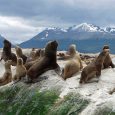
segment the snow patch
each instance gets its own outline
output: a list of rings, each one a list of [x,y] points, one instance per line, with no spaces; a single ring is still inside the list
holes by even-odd
[[[75,32],[75,30],[79,31],[83,31],[92,32],[102,31],[102,29],[101,31],[99,27],[92,24],[83,23],[81,24],[80,24],[76,26],[76,25],[72,27],[73,28],[70,30],[74,30]]]

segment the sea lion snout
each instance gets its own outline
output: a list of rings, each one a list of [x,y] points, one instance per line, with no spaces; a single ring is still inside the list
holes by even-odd
[[[7,60],[5,63],[5,65],[9,65],[7,64],[11,65],[12,64],[12,60]]]
[[[21,65],[23,64],[23,62],[22,58],[18,58],[17,61],[18,64]]]
[[[103,50],[105,54],[106,52],[108,54],[110,51],[110,49],[105,49]]]
[[[51,42],[57,43],[57,41],[55,40]]]
[[[108,45],[104,45],[103,50],[106,49],[110,49]]]
[[[57,47],[58,45],[58,44],[56,40],[52,41],[51,43],[56,45]]]

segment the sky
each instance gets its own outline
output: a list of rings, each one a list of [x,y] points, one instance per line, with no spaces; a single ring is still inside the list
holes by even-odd
[[[89,23],[97,25],[103,27],[107,26],[111,26],[114,27],[115,25],[115,0],[0,0],[0,34],[14,43],[20,43],[27,40],[31,38],[40,32],[47,27],[61,27],[65,28],[70,26],[75,25],[86,22]]]

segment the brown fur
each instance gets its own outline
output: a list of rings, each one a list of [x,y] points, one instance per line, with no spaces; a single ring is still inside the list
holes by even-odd
[[[40,58],[42,58],[45,54],[45,49],[41,49],[40,52]]]
[[[24,65],[25,64],[27,59],[27,56],[23,54],[22,49],[18,46],[16,46],[15,51],[16,49],[16,53],[18,58],[22,58],[23,60]]]
[[[35,55],[34,60],[38,59],[40,57],[40,53],[41,49],[38,49],[35,53]]]
[[[80,54],[80,57],[82,61],[86,63],[86,65],[87,65],[93,61],[96,57],[95,56],[91,56],[84,54]]]
[[[96,76],[97,77],[99,77],[101,75],[101,71],[102,65],[105,59],[109,52],[107,51],[109,50],[103,50],[95,60],[86,66],[83,70],[81,74],[80,83],[86,83],[91,79]]]
[[[72,44],[71,44],[69,48],[69,50],[66,54],[62,53],[59,53],[59,56],[62,57],[60,58],[65,60],[73,58],[76,53],[76,45]]]
[[[30,55],[29,57],[33,60],[34,60],[35,54],[36,53],[35,48],[32,48],[32,52],[31,50]]]
[[[4,40],[4,45],[2,54],[0,62],[2,59],[6,62],[8,60],[12,60],[12,66],[16,66],[17,62],[17,58],[15,54],[11,52],[11,44],[8,40]]]
[[[27,63],[33,61],[37,60],[38,58],[39,60],[40,54],[41,49],[37,49],[36,51],[31,51],[30,55],[27,60]]]
[[[13,80],[21,80],[22,77],[25,77],[27,72],[25,66],[24,67],[22,58],[18,58],[17,60],[16,73],[13,78]]]
[[[40,58],[42,58],[43,57],[45,52],[44,49],[42,49],[40,50],[40,54],[39,58],[36,59],[32,61],[27,62],[25,65],[26,69],[29,70],[29,68],[40,60]]]
[[[113,69],[115,66],[113,63],[111,58],[109,54],[108,54],[105,59],[103,65],[103,69],[108,68],[111,66]],[[109,49],[109,47],[110,46],[106,45],[103,47],[103,51],[105,49]]]
[[[34,80],[35,79],[45,72],[52,69],[57,69],[55,68],[59,67],[57,63],[56,55],[58,43],[55,41],[51,41],[53,42],[48,42],[45,48],[45,53],[43,57],[41,58],[40,59],[40,60],[30,67],[30,68],[27,73],[29,79]]]
[[[96,58],[91,58],[89,59],[84,59],[85,64],[87,65],[94,61],[95,59]]]
[[[79,72],[81,68],[82,69],[83,68],[82,63],[80,57],[78,53],[76,53],[75,47],[75,45],[72,45],[71,48],[75,50],[74,52],[73,50],[74,53],[73,58],[70,59],[66,64],[62,72],[62,76],[64,79],[65,80],[68,78],[72,77],[75,73]]]
[[[5,72],[1,78],[0,76],[0,86],[5,85],[11,82],[12,80],[12,75],[11,68],[12,60],[8,60],[7,62],[6,60],[4,67],[5,65]]]
[[[37,60],[26,62],[26,64],[24,65],[28,71],[30,67],[39,61],[39,59],[35,59]]]

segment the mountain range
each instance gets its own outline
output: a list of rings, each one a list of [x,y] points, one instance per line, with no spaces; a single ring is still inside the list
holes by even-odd
[[[21,47],[26,48],[33,48],[31,47],[39,48],[43,48],[47,42],[53,40],[57,40],[59,44],[58,50],[67,50],[69,45],[71,44],[75,44],[77,45],[77,49],[81,52],[88,52],[86,53],[93,52],[91,53],[99,52],[102,48],[104,44],[109,44],[112,51],[110,52],[115,53],[115,46],[114,48],[115,40],[115,28],[111,27],[107,27],[103,28],[92,24],[82,23],[83,24],[75,25],[73,26],[65,29],[63,28],[55,28],[57,27],[51,28],[47,28],[32,38],[27,41],[24,42],[20,44]]]
[[[67,50],[69,45],[72,44],[76,44],[77,48],[78,51],[82,52],[93,53],[100,52],[101,48],[102,50],[103,45],[107,44],[109,45],[111,49],[111,53],[115,53],[115,28],[113,27],[107,27],[103,28],[95,25],[86,23],[82,23],[82,24],[72,26],[65,29],[66,28],[57,28],[55,27],[51,28],[47,28],[42,31],[32,38],[28,40],[23,42],[24,43],[18,44],[23,48],[41,48],[45,47],[46,43],[49,41],[53,40],[57,40],[59,45],[58,48],[58,50]],[[2,48],[3,47],[3,43],[4,37],[0,35],[0,48]]]

